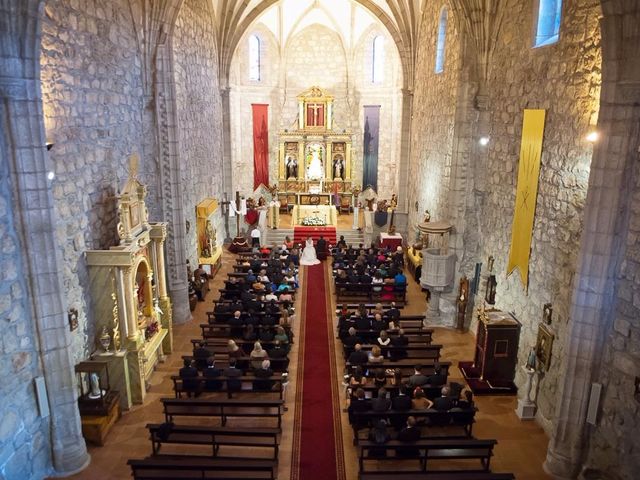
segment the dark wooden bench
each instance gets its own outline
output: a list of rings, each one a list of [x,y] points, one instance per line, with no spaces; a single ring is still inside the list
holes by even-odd
[[[252,427],[248,428],[220,426],[172,425],[167,429],[167,424],[147,424],[146,426],[149,431],[154,455],[158,455],[163,444],[194,445],[211,446],[213,457],[220,455],[220,447],[247,447],[252,449],[259,448],[265,448],[271,451],[271,459],[277,460],[280,428],[260,428]],[[228,457],[234,457],[247,458],[243,455],[224,455]],[[244,448],[239,451],[246,455],[248,449]],[[256,458],[251,454],[249,458]]]
[[[378,461],[418,460],[419,468],[411,471],[429,471],[429,463],[439,460],[480,460],[480,469],[466,469],[469,470],[490,472],[490,460],[493,455],[493,448],[498,442],[494,439],[484,440],[460,438],[453,439],[422,439],[415,442],[403,442],[392,440],[380,445],[370,441],[361,441],[359,445],[359,461],[360,471],[364,472],[365,461]],[[456,463],[455,470],[449,468],[449,471],[456,471],[460,469],[460,465]],[[383,456],[377,454],[383,450],[387,453]],[[438,471],[446,471],[440,464]],[[376,471],[384,471],[378,467]],[[396,472],[396,467],[392,472]]]
[[[382,291],[374,291],[374,284],[369,284],[351,283],[348,282],[344,283],[335,283],[335,291],[337,299],[337,303],[342,303],[357,299],[368,301],[375,301],[380,303],[395,302],[399,305],[404,305],[406,302],[406,284],[400,285],[387,284],[387,286],[391,285],[394,287],[393,291],[384,291],[384,286]],[[381,285],[375,285],[376,288]]]
[[[422,367],[422,373],[425,375],[429,375],[433,374],[436,363],[440,366],[440,371],[443,375],[448,376],[451,362],[445,361],[435,362],[431,359],[425,359],[422,361],[421,359],[411,358],[392,361],[387,361],[375,364],[366,363],[360,366],[365,370],[388,369],[400,369],[403,375],[412,374],[416,365],[420,364]],[[349,372],[353,366],[350,362],[345,362],[345,367]]]
[[[200,324],[202,339],[226,337],[226,339],[235,338],[230,336],[230,331],[234,328],[243,328],[241,327],[235,327],[225,323],[218,323],[212,324],[206,323],[208,324]],[[269,326],[261,325],[257,325],[253,327],[258,334],[261,329],[270,329],[274,331],[274,334],[278,325]],[[289,334],[291,328],[287,326],[282,328]]]
[[[434,330],[420,327],[410,327],[404,328],[402,328],[407,337],[414,341],[422,341],[428,344],[432,342]],[[381,332],[371,329],[356,329],[356,335],[361,338],[366,339],[377,338]],[[396,335],[399,329],[389,329],[387,331],[390,336]]]
[[[158,456],[151,456],[144,459],[132,459],[127,462],[131,469],[134,480],[191,480],[195,479],[208,480],[227,480],[231,477],[235,480],[274,480],[276,476],[277,462],[273,460],[235,459],[222,459],[197,456],[176,456],[160,455]]]
[[[422,344],[410,343],[409,345],[400,347],[391,346],[381,347],[384,350],[390,353],[402,351],[407,351],[407,357],[415,362],[421,359],[439,360],[440,356],[440,351],[443,345],[437,344],[426,345]],[[344,357],[346,360],[354,350],[354,347],[349,347],[343,346],[343,351]],[[362,351],[369,351],[373,348],[374,344],[362,344]]]
[[[390,419],[393,424],[398,424],[397,419],[404,420],[409,416],[414,416],[418,422],[426,422],[427,425],[433,427],[462,427],[465,437],[471,437],[477,409],[474,408],[470,409],[454,409],[447,411],[438,411],[433,409],[401,411],[391,410],[384,412],[375,412],[371,411],[359,412],[354,412],[350,414],[354,421],[352,427],[354,436],[353,440],[355,445],[361,442],[358,431],[369,428],[363,425],[370,425],[377,420],[382,419]]]
[[[423,473],[396,471],[391,473],[379,472],[364,472],[359,474],[359,480],[395,480],[399,478],[403,480],[515,480],[515,476],[510,473],[474,472],[431,472],[427,474]]]
[[[274,418],[278,421],[276,427],[280,430],[284,405],[284,400],[250,399],[219,399],[215,400],[209,399],[197,399],[161,398],[166,422],[172,422],[174,417],[185,416],[220,418],[223,426],[227,423],[229,417]]]
[[[227,398],[232,399],[234,394],[262,394],[262,395],[274,393],[281,399],[283,395],[283,378],[281,374],[275,374],[267,380],[272,380],[274,383],[272,390],[258,390],[241,388],[240,390],[232,388],[229,390],[227,382],[228,378],[224,376],[209,378],[201,376],[189,378],[188,380],[192,380],[197,383],[195,390],[184,388],[183,378],[179,376],[171,376],[173,383],[174,392],[177,399],[182,398],[182,394],[195,393],[227,393]],[[244,376],[230,378],[233,380],[237,380],[241,381],[243,386],[249,383],[252,385],[256,377],[252,375],[242,375]],[[222,382],[222,387],[214,390],[206,390],[206,384],[209,381],[218,381]]]

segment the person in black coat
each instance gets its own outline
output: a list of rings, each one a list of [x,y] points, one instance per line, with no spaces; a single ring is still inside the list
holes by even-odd
[[[454,400],[449,396],[450,392],[449,387],[444,386],[441,391],[441,397],[434,399],[432,408],[439,411],[447,411],[454,407]]]
[[[385,388],[381,387],[378,391],[378,396],[374,399],[372,399],[371,403],[371,407],[372,411],[377,412],[385,412],[390,409],[392,404],[390,399],[387,396],[387,392]]]
[[[236,367],[236,358],[229,358],[229,365],[223,372],[224,376],[227,377],[227,387],[228,391],[240,391],[241,389],[242,381],[237,377],[241,377],[243,375],[243,371]]]
[[[428,377],[422,373],[422,366],[417,364],[414,368],[414,374],[409,377],[408,383],[411,388],[415,388],[416,387],[425,385],[428,381]]]
[[[274,347],[267,353],[269,353],[269,357],[273,359],[279,359],[286,358],[288,354],[287,348],[283,348],[281,342],[277,339],[274,344]]]
[[[187,394],[188,397],[192,397],[196,395],[199,389],[199,383],[196,379],[198,376],[198,370],[193,366],[193,362],[189,359],[185,359],[183,366],[179,371],[179,376],[181,377],[183,385],[183,389]]]
[[[447,379],[446,375],[442,374],[440,365],[436,365],[434,368],[434,374],[429,376],[427,383],[432,386],[441,386],[445,384]]]
[[[343,346],[346,352],[350,352],[354,348],[356,344],[362,343],[362,341],[357,335],[356,329],[351,326],[348,330],[348,335],[342,339]]]
[[[207,368],[208,364],[208,359],[213,358],[213,352],[207,348],[205,342],[201,342],[196,344],[193,353],[193,357],[195,364],[196,369],[201,371]]]
[[[353,414],[359,412],[365,412],[371,410],[371,406],[370,401],[365,398],[365,393],[362,388],[358,388],[355,393],[355,398],[351,400],[349,407],[348,406],[349,422],[355,427],[365,427],[368,423],[367,419],[357,420],[356,419]]]
[[[362,344],[356,344],[353,352],[349,356],[348,361],[352,366],[359,365],[365,365],[368,361],[368,356],[366,352],[362,351]]]
[[[370,330],[371,328],[371,322],[369,317],[365,315],[363,316],[359,316],[355,317],[355,325],[356,329],[361,330]]]
[[[411,398],[408,393],[406,385],[402,385],[399,389],[399,395],[392,399],[392,406],[393,410],[400,411],[407,411],[411,409]]]
[[[208,391],[217,391],[221,389],[224,383],[220,380],[211,380],[221,376],[222,372],[221,370],[215,367],[215,362],[213,358],[209,358],[207,361],[207,367],[203,371],[203,376],[208,379],[205,382],[205,389]]]
[[[322,260],[326,260],[327,256],[327,243],[322,234],[316,243],[317,258],[322,261]]]
[[[253,375],[257,378],[253,382],[253,390],[260,391],[268,391],[272,389],[275,382],[271,378],[274,373],[270,366],[270,360],[264,359],[262,362],[261,368],[255,370]]]
[[[401,430],[398,435],[398,441],[405,442],[415,442],[419,440],[421,436],[420,429],[416,425],[416,419],[412,416],[407,417],[407,423],[405,427]],[[413,457],[414,456],[419,455],[419,448],[406,448],[397,450],[397,456],[409,456]]]
[[[407,358],[408,355],[406,349],[409,343],[409,339],[405,336],[403,328],[398,330],[398,335],[391,337],[391,345],[396,348],[391,350],[391,360],[397,360]]]

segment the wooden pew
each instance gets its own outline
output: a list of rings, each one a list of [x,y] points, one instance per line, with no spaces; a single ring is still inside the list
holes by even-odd
[[[151,456],[144,459],[131,459],[127,462],[131,469],[134,480],[185,480],[202,479],[213,480],[217,479],[226,480],[230,478],[237,480],[275,480],[276,476],[277,462],[273,460],[233,459],[222,459],[197,456]]]
[[[401,411],[391,410],[384,412],[375,412],[371,411],[359,412],[353,412],[350,414],[353,420],[352,425],[354,445],[360,443],[359,431],[366,427],[362,425],[370,425],[377,420],[382,419],[391,419],[392,424],[398,424],[393,419],[405,421],[408,416],[413,416],[419,421],[426,422],[428,426],[435,427],[462,427],[465,437],[472,437],[472,431],[475,420],[476,408],[469,409],[454,409],[447,411],[438,411],[433,409]]]
[[[430,463],[439,460],[458,460],[462,459],[473,460],[480,460],[480,468],[471,470],[490,472],[490,460],[493,455],[493,449],[498,441],[494,439],[484,440],[466,439],[422,439],[415,442],[401,442],[393,439],[381,445],[367,440],[360,442],[359,455],[360,472],[364,472],[365,462],[370,461],[380,462],[392,460],[393,461],[414,459],[419,461],[419,468],[413,470],[414,472],[429,471]],[[385,450],[387,455],[382,457],[371,453],[375,450]],[[459,471],[459,464],[456,464],[455,469]],[[438,467],[439,472],[447,470]],[[385,471],[380,469],[376,471]]]
[[[220,447],[247,447],[240,450],[243,455],[239,455],[240,458],[247,458],[244,454],[257,448],[265,448],[271,451],[271,459],[278,460],[278,440],[280,432],[280,428],[258,428],[254,427],[246,428],[219,426],[173,425],[167,429],[159,424],[147,424],[146,427],[149,431],[154,455],[159,455],[163,444],[194,445],[210,446],[214,457],[218,455]],[[236,455],[225,455],[225,457],[236,457]],[[248,458],[256,458],[251,454]]]
[[[397,471],[391,473],[379,472],[363,472],[359,474],[359,480],[394,480],[398,479],[405,480],[515,480],[515,476],[510,473],[474,472],[440,472],[434,471],[427,474],[423,473]]]
[[[335,283],[335,291],[337,299],[337,303],[342,303],[356,299],[368,301],[375,301],[381,303],[394,302],[398,305],[404,305],[406,302],[406,283],[401,290],[400,285],[394,286],[394,290],[391,292],[382,291],[378,292],[374,291],[373,284],[369,284],[351,283],[348,282],[344,283]],[[393,298],[382,298],[386,296],[390,296]],[[375,285],[377,288],[379,285]]]
[[[206,340],[210,338],[218,338],[235,339],[236,337],[230,335],[230,330],[233,328],[242,328],[240,327],[233,327],[227,324],[223,323],[210,324],[200,324],[202,338]],[[258,325],[254,327],[257,333],[261,329],[270,329],[274,331],[279,326],[277,325],[270,326]],[[289,337],[290,327],[282,326]]]
[[[229,417],[273,418],[277,419],[277,428],[281,429],[282,416],[285,402],[281,399],[276,400],[258,399],[215,399],[197,399],[161,398],[166,422],[172,422],[174,417],[191,416],[199,417],[220,418],[222,426],[226,425]]]
[[[404,374],[413,373],[414,367],[419,363],[422,367],[422,373],[425,375],[430,375],[434,373],[434,367],[436,363],[440,365],[441,373],[447,377],[449,374],[449,367],[451,366],[451,362],[435,362],[429,359],[424,359],[424,361],[420,361],[420,359],[412,359],[414,358],[391,361],[387,361],[377,364],[371,364],[367,363],[362,365],[363,370],[375,370],[380,368],[385,369],[394,369],[399,368]],[[345,362],[345,368],[350,371],[353,366],[349,362]]]
[[[269,359],[271,363],[271,369],[277,372],[283,372],[287,370],[289,365],[290,361],[288,357],[278,358]],[[228,354],[224,352],[217,355],[216,358],[216,363],[218,363],[222,366],[228,366]],[[237,363],[248,365],[253,360],[250,356],[246,355],[244,356],[236,358]],[[193,360],[193,356],[189,355],[183,355],[182,358],[184,360]]]
[[[176,375],[171,377],[176,398],[182,398],[182,393],[226,393],[228,398],[232,399],[234,393],[253,394],[264,394],[277,393],[280,399],[283,395],[283,378],[281,374],[275,374],[270,378],[274,383],[273,389],[269,391],[263,390],[244,389],[238,390],[228,388],[227,377],[223,376],[212,378],[208,378],[200,376],[187,379],[192,380],[198,384],[195,390],[189,390],[184,388],[182,377]],[[222,388],[211,391],[206,390],[206,382],[211,380],[224,382]],[[257,379],[252,375],[244,375],[239,377],[233,377],[233,380],[240,380],[244,385]]]
[[[410,343],[408,346],[398,347],[391,346],[383,347],[383,350],[391,353],[399,351],[405,351],[409,354],[414,354],[407,357],[415,362],[418,362],[422,359],[439,360],[440,356],[440,351],[443,345],[437,344],[433,344],[425,345],[427,344]],[[354,350],[354,347],[343,347],[344,358],[347,359]],[[370,351],[375,344],[362,344],[362,351]]]

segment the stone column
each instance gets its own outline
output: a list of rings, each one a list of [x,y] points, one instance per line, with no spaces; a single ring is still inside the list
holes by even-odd
[[[402,187],[408,185],[409,167],[411,151],[411,131],[412,115],[413,91],[403,87],[402,94],[402,121],[400,145],[400,158],[398,176],[398,185]],[[408,212],[408,197],[406,188],[399,188],[398,193],[398,211],[401,213]],[[408,232],[403,232],[405,239],[408,239]]]
[[[23,262],[28,275],[28,287],[31,306],[30,313],[36,326],[42,372],[44,376],[50,409],[50,436],[53,468],[56,475],[72,474],[86,467],[90,460],[82,433],[77,401],[77,388],[71,349],[71,341],[64,301],[64,290],[61,274],[62,268],[55,237],[55,222],[52,195],[48,178],[47,156],[40,84],[40,23],[42,2],[38,0],[5,0],[0,3],[0,16],[3,26],[0,30],[0,151],[7,163],[14,196],[13,204],[17,230],[21,232]]]
[[[564,381],[558,394],[557,416],[544,467],[546,471],[556,478],[575,478],[582,466],[587,438],[585,419],[591,383],[599,378],[601,358],[613,314],[617,266],[624,251],[626,211],[630,208],[630,172],[638,158],[637,120],[640,116],[640,71],[637,67],[637,53],[640,49],[640,33],[637,27],[640,22],[640,4],[626,1],[628,8],[622,8],[621,1],[602,2],[604,16],[601,22],[603,62],[603,80],[598,127],[601,139],[594,149],[584,214],[584,224],[574,282],[564,364]]]
[[[178,324],[188,322],[191,318],[188,297],[188,281],[186,273],[186,234],[183,192],[180,174],[179,141],[173,69],[172,45],[169,36],[164,43],[158,46],[156,62],[156,97],[159,151],[159,165],[162,192],[161,197],[164,216],[167,221],[167,252],[168,288],[173,304],[173,321]]]

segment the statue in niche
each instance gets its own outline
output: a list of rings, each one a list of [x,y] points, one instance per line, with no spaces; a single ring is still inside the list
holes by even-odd
[[[295,156],[288,156],[285,163],[286,165],[286,177],[287,179],[292,178],[297,178],[298,176],[298,165],[297,160]]]
[[[207,219],[205,227],[205,236],[202,249],[202,257],[208,258],[212,256],[214,251],[216,247],[216,232],[210,220]]]
[[[344,180],[344,161],[342,156],[340,155],[336,155],[334,159],[333,168],[333,178],[335,179],[339,178],[343,180]]]
[[[100,381],[99,377],[97,373],[93,372],[89,376],[90,389],[89,398],[93,399],[97,399],[104,395],[106,392],[100,388]]]

